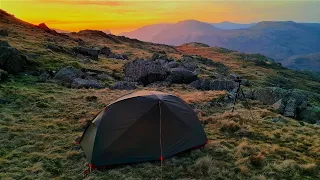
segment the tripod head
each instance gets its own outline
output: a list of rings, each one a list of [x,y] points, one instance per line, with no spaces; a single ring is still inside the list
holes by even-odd
[[[235,74],[230,74],[231,79],[236,82],[240,84],[241,84],[242,80],[242,76],[239,76]]]

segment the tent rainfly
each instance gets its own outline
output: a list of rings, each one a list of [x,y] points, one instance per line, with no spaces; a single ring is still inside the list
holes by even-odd
[[[100,167],[112,165],[123,164],[156,160],[162,160],[183,151],[197,147],[201,147],[207,143],[207,138],[205,132],[192,108],[184,101],[176,96],[156,91],[139,91],[124,96],[115,101],[110,104],[95,117],[91,124],[87,128],[83,134],[80,143],[90,164],[91,167]]]

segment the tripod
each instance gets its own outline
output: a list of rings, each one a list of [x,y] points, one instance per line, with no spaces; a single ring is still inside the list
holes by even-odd
[[[234,81],[238,83],[238,87],[236,93],[236,94],[233,105],[232,112],[233,113],[234,111],[236,102],[238,98],[239,93],[241,92],[241,93],[245,100],[246,104],[247,108],[248,107],[250,114],[250,115],[252,119],[253,120],[254,120],[251,110],[245,95],[241,87],[241,79],[237,79]]]

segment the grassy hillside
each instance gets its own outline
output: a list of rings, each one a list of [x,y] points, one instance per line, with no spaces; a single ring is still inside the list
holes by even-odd
[[[67,50],[77,46],[80,38],[88,46],[106,46],[111,48],[113,52],[129,54],[129,61],[139,58],[151,59],[153,52],[166,52],[170,58],[179,60],[183,54],[197,54],[211,59],[217,68],[201,65],[204,76],[209,76],[223,65],[228,67],[228,73],[238,73],[251,81],[252,87],[281,86],[319,93],[320,81],[310,74],[304,74],[286,69],[273,63],[271,59],[258,55],[250,55],[215,47],[196,46],[188,45],[177,47],[148,43],[122,37],[102,34],[96,31],[86,31],[70,34],[70,36],[46,32],[38,27],[19,20],[0,10],[0,29],[8,30],[8,36],[0,36],[0,40],[4,40],[27,56],[29,63],[25,72],[15,75],[10,75],[9,79],[0,83],[0,179],[80,179],[84,178],[83,172],[88,169],[88,163],[80,146],[75,142],[82,135],[85,125],[106,105],[130,91],[125,90],[95,89],[72,89],[53,83],[45,82],[39,82],[36,74],[45,70],[52,70],[56,71],[65,66],[73,66],[81,69],[102,71],[108,74],[116,74],[120,79],[123,74],[123,66],[126,61],[100,56],[98,61],[84,61],[83,57],[54,51],[47,48],[46,44],[51,43],[62,47]],[[156,90],[172,93],[182,98],[194,107],[208,136],[209,142],[204,148],[183,153],[164,160],[162,179],[320,179],[320,127],[282,116],[273,111],[270,107],[258,101],[249,101],[254,118],[252,119],[243,101],[237,102],[235,114],[230,112],[232,106],[219,102],[227,95],[227,91],[204,91],[196,90],[187,85],[174,85],[170,87],[139,87],[138,89]],[[105,170],[96,170],[87,175],[84,179],[160,179],[160,162],[148,162],[136,164],[120,166]]]

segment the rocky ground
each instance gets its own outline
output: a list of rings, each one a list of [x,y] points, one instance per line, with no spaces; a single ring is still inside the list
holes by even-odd
[[[197,43],[192,43],[175,47],[144,42],[119,36],[108,35],[100,31],[86,30],[66,35],[58,33],[43,24],[36,26],[17,19],[6,12],[0,11],[0,172],[0,179],[28,179],[35,178],[80,179],[88,166],[83,152],[76,141],[81,135],[86,124],[105,106],[112,101],[132,91],[144,89],[163,91],[177,95],[186,101],[193,107],[206,131],[210,142],[205,148],[181,154],[164,161],[163,179],[320,179],[320,142],[318,137],[320,133],[320,82],[319,75],[314,73],[288,70],[268,57],[257,54],[247,54]],[[158,161],[138,164],[121,166],[106,171],[95,171],[88,175],[88,179],[102,178],[127,179],[152,179],[159,178],[160,168]],[[242,76],[243,93],[239,94],[234,113],[230,113],[235,98],[238,85],[235,81]]]

